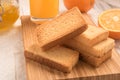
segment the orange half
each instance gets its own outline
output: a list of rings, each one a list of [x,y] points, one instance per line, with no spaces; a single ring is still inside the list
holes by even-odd
[[[120,9],[109,9],[111,10],[107,10],[100,14],[98,19],[98,23],[100,27],[104,28],[104,29],[109,31],[109,36],[114,39],[120,39]]]

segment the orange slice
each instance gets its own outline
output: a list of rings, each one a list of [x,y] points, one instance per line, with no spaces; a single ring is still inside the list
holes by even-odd
[[[120,9],[109,9],[111,10],[107,10],[100,14],[98,20],[98,22],[99,26],[109,31],[109,36],[112,38],[116,39],[120,39]]]

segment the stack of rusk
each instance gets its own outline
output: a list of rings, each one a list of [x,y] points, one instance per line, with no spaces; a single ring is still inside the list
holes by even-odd
[[[109,33],[108,31],[104,30],[103,29],[92,25],[88,25],[88,29],[80,35],[75,38],[72,39],[67,41],[65,44],[67,46],[80,52],[81,58],[81,59],[87,63],[91,64],[92,66],[97,67],[99,66],[104,62],[110,58],[111,58],[112,54],[112,50],[113,50],[115,44],[113,39],[112,39],[108,37]]]
[[[48,66],[61,71],[64,72],[70,72],[75,65],[79,60],[79,53],[80,51],[83,60],[93,65],[94,66],[98,66],[103,62],[110,58],[112,53],[112,50],[114,46],[114,40],[108,38],[108,32],[100,28],[99,28],[92,26],[87,26],[85,21],[83,17],[78,8],[74,7],[76,8],[71,9],[50,21],[48,21],[38,26],[37,27],[35,31],[37,36],[35,42],[36,40],[36,44],[32,45],[28,50],[29,52],[25,53],[26,57],[32,59],[41,63]],[[68,47],[64,46],[60,45],[65,43],[68,46],[74,49],[66,48]],[[24,24],[22,21],[22,25],[24,26]]]
[[[70,10],[69,10],[66,12],[65,12],[59,16],[38,26],[37,27],[35,30],[36,36],[38,37],[32,37],[34,38],[36,43],[35,43],[31,46],[29,48],[25,54],[26,57],[30,59],[34,60],[40,63],[61,71],[64,72],[70,72],[75,65],[76,65],[79,60],[79,52],[75,50],[69,49],[71,48],[67,48],[64,46],[59,45],[61,44],[68,40],[69,39],[73,38],[79,35],[87,29],[87,26],[85,20],[84,20],[82,15],[78,8],[74,8]],[[22,26],[26,26],[24,25],[27,23],[23,22],[25,20],[22,20]]]

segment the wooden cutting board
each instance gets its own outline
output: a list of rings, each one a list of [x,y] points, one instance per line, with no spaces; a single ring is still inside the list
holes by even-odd
[[[73,69],[71,73],[64,73],[48,67],[33,61],[28,59],[26,59],[26,66],[27,76],[28,80],[47,80],[64,79],[69,79],[74,80],[78,79],[83,80],[119,80],[120,78],[120,55],[118,54],[114,51],[113,50],[113,55],[111,59],[110,59],[106,62],[102,64],[99,68],[94,68],[85,63],[81,61],[79,61],[79,62]],[[35,33],[34,30],[36,28],[36,24],[34,24],[34,23],[30,21],[30,17],[28,16],[24,16],[20,19],[22,19],[22,23],[24,24],[22,27],[23,37],[24,43],[24,47],[25,53],[26,53],[29,47],[33,44],[35,44],[36,41],[34,33]],[[83,15],[85,19],[88,24],[95,25],[92,21],[91,22],[90,16],[86,15],[88,14],[83,14]]]

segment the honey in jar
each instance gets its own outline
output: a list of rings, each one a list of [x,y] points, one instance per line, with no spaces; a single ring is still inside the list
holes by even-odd
[[[10,29],[18,18],[19,16],[19,11],[18,7],[17,0],[0,0],[0,32],[6,31],[6,30]]]

